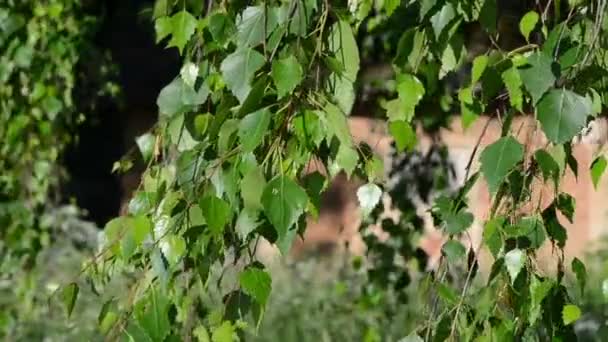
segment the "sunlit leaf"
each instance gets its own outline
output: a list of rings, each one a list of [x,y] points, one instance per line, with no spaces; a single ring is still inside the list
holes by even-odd
[[[512,282],[513,283],[519,274],[524,265],[526,261],[526,255],[522,250],[518,249],[513,249],[505,254],[504,258],[506,267]]]
[[[372,210],[376,207],[380,200],[382,193],[382,191],[376,184],[370,183],[360,186],[356,193],[359,203],[364,215],[366,216],[370,214]]]
[[[595,188],[597,189],[597,187],[608,165],[607,159],[602,156],[600,156],[595,159],[591,165],[590,169],[592,181]]]
[[[579,307],[575,305],[570,304],[564,306],[562,311],[562,315],[563,321],[565,325],[568,325],[577,321],[581,316],[581,311]]]
[[[536,11],[530,11],[524,15],[520,21],[519,26],[520,31],[526,40],[529,40],[529,36],[530,34],[534,29],[538,21],[540,16],[539,15]]]

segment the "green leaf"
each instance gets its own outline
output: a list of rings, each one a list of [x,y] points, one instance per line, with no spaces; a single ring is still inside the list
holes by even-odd
[[[461,106],[461,117],[462,127],[466,129],[482,114],[483,108],[481,103],[473,97],[473,91],[472,87],[461,88],[458,94],[458,98],[460,102]]]
[[[75,283],[71,283],[63,287],[62,294],[62,299],[68,319],[71,315],[75,306],[76,302],[79,292],[79,286]]]
[[[456,240],[448,240],[442,247],[442,254],[447,258],[448,262],[452,263],[456,263],[460,261],[464,256],[466,254],[466,250],[464,246],[460,242]]]
[[[369,215],[379,202],[382,194],[382,190],[375,184],[369,183],[358,188],[356,194],[361,208],[365,216]]]
[[[380,181],[384,179],[384,163],[382,159],[375,155],[366,161],[365,166],[365,170],[369,180],[372,181]]]
[[[136,138],[136,143],[143,158],[144,162],[148,162],[151,158],[153,154],[154,146],[156,141],[156,137],[150,133],[146,133]]]
[[[142,244],[144,240],[152,230],[152,223],[148,217],[144,215],[139,215],[135,217],[129,217],[124,219],[123,236],[121,240],[121,251],[122,257],[126,260],[130,258],[138,247]]]
[[[231,91],[239,101],[242,104],[251,90],[251,86],[250,84],[255,74],[265,63],[264,56],[258,52],[250,48],[240,48],[226,57],[222,62],[220,68],[224,80]]]
[[[591,115],[595,117],[602,112],[602,98],[595,89],[591,88],[586,96],[591,99],[590,100],[592,105],[592,111]]]
[[[308,197],[305,191],[297,184],[292,180],[284,176],[277,176],[267,184],[262,195],[262,203],[264,211],[270,222],[275,228],[280,239],[286,235],[290,227],[296,223],[299,217],[303,214],[308,202]]]
[[[527,41],[529,40],[529,36],[530,34],[534,29],[539,19],[539,15],[538,13],[534,11],[530,11],[524,15],[520,21],[519,26],[520,31],[526,40]]]
[[[229,39],[233,36],[236,30],[234,23],[231,18],[231,17],[223,13],[214,13],[209,19],[209,30],[213,38],[213,40],[221,44],[223,44]]]
[[[562,315],[563,321],[565,325],[568,325],[575,322],[576,321],[581,317],[581,311],[579,307],[575,305],[570,304],[564,306],[562,311]]]
[[[269,274],[263,270],[258,268],[250,267],[240,273],[239,278],[239,282],[244,292],[256,300],[261,306],[265,306],[271,291],[271,278]]]
[[[479,14],[479,21],[483,28],[489,33],[495,33],[497,24],[497,17],[498,11],[497,4],[497,0],[485,0]]]
[[[196,29],[197,21],[195,17],[185,10],[182,10],[171,17],[171,33],[172,37],[169,42],[167,47],[178,47],[180,54],[182,54],[183,49]],[[166,33],[164,30],[162,33]]]
[[[410,124],[403,121],[394,121],[389,123],[389,131],[392,136],[395,140],[397,150],[401,152],[406,150],[409,151],[413,150],[417,143],[417,138],[416,133]]]
[[[488,248],[494,257],[497,258],[499,253],[502,248],[503,242],[500,232],[503,228],[504,224],[504,218],[498,217],[490,220],[486,223],[484,228],[483,235],[483,240],[485,244]]]
[[[588,99],[566,89],[555,89],[550,91],[542,97],[537,106],[537,117],[547,138],[554,144],[561,144],[569,141],[577,134],[578,134],[585,125],[587,116],[591,114],[591,105]]]
[[[524,147],[512,137],[508,137],[504,137],[485,148],[480,157],[481,166],[481,170],[488,184],[489,189],[492,194],[495,193],[500,185],[505,179],[513,167],[523,159]]]
[[[343,64],[344,68],[344,72],[340,75],[334,73],[330,75],[329,84],[337,104],[343,112],[349,114],[355,99],[355,93],[353,85],[357,77],[360,61],[358,49],[351,26],[346,21],[340,20],[333,25],[330,32],[329,41],[329,49],[334,55],[335,59]]]
[[[292,93],[292,92],[300,83],[302,81],[303,75],[302,67],[294,56],[290,54],[289,56],[282,59],[273,61],[271,75],[277,89],[278,97],[282,98]]]
[[[475,58],[473,62],[471,83],[472,85],[474,84],[482,77],[485,70],[487,66],[489,59],[487,55],[480,55]]]
[[[576,276],[578,283],[578,285],[582,295],[584,295],[586,284],[587,275],[586,268],[583,262],[577,258],[576,257],[572,260],[571,265],[572,269]]]
[[[330,50],[335,54],[335,58],[344,65],[344,75],[348,81],[353,82],[356,80],[359,69],[360,59],[357,44],[350,24],[346,20],[341,20],[332,25],[329,37]]]
[[[198,92],[188,85],[179,76],[162,89],[157,99],[157,104],[160,114],[166,117],[171,117],[178,113],[184,112],[194,106],[199,105],[205,102],[208,96],[209,90],[204,84]]]
[[[576,203],[574,197],[566,193],[560,193],[555,200],[555,204],[557,209],[567,218],[570,223],[574,223],[573,222],[575,211],[575,205]]]
[[[241,239],[245,240],[250,233],[252,232],[259,226],[260,222],[257,221],[257,213],[251,211],[245,208],[239,215],[236,222],[235,226],[235,230],[238,234]],[[260,189],[264,189],[261,186]]]
[[[542,96],[555,84],[556,76],[554,75],[552,66],[553,62],[550,56],[538,51],[527,57],[527,65],[526,65],[519,69],[520,76],[524,86],[531,96],[534,104],[538,103]]]
[[[514,283],[516,279],[524,265],[526,260],[526,255],[522,250],[518,249],[514,249],[506,253],[504,258],[506,267],[511,279],[512,283]]]
[[[346,117],[339,107],[331,103],[327,103],[325,107],[325,118],[327,122],[326,126],[330,134],[332,134],[327,136],[331,138],[331,135],[335,135],[338,139],[340,143],[348,146],[352,146],[352,139],[350,131]]]
[[[225,226],[230,221],[231,212],[229,204],[225,201],[215,196],[208,195],[202,199],[199,204],[208,226],[214,236],[220,236],[222,233]]]
[[[171,328],[168,316],[169,301],[165,296],[160,294],[153,286],[152,289],[148,291],[148,299],[139,303],[135,313],[140,326],[145,331],[152,341],[157,342],[162,342],[169,333]]]
[[[338,152],[336,156],[335,165],[331,170],[333,175],[336,175],[340,170],[344,170],[349,177],[351,176],[357,165],[359,158],[357,151],[351,147],[347,145],[340,145]]]
[[[521,112],[523,109],[523,94],[521,89],[522,85],[522,81],[518,69],[514,66],[513,66],[502,73],[502,78],[505,85],[509,94],[510,104]]]
[[[456,14],[455,10],[453,6],[450,2],[446,2],[439,12],[432,16],[430,20],[435,35],[435,39],[438,40],[445,29],[452,20],[456,18]]]
[[[246,116],[240,121],[238,131],[239,138],[241,142],[242,152],[251,152],[261,143],[263,138],[266,134],[271,120],[271,115],[268,108],[264,108]]]
[[[545,181],[550,179],[553,180],[555,185],[557,185],[559,181],[560,171],[560,167],[551,154],[544,150],[540,149],[534,153],[534,158],[538,164],[545,180]]]
[[[453,289],[446,284],[440,282],[440,283],[437,284],[437,292],[440,297],[448,304],[457,304],[459,301],[459,297]]]
[[[261,169],[257,165],[250,169],[243,177],[241,184],[241,195],[243,199],[243,204],[245,208],[250,209],[261,209],[260,201],[262,196],[263,190],[266,184],[266,181],[263,174]]]
[[[314,146],[318,147],[326,136],[326,131],[321,123],[319,114],[315,111],[306,110],[303,114],[297,115],[293,120],[293,129],[300,142],[306,146]]]
[[[591,165],[590,169],[592,181],[595,189],[596,187],[596,190],[600,180],[608,165],[608,163],[605,157],[601,156],[600,156],[595,159]]]
[[[529,240],[530,244],[530,248],[537,249],[541,247],[546,238],[545,229],[542,220],[538,217],[533,216],[531,217],[525,217],[520,220],[517,224],[522,236],[525,236]]]
[[[449,234],[455,235],[463,232],[467,230],[472,224],[474,220],[474,216],[468,212],[461,212],[457,213],[450,213],[445,216],[445,231]]]
[[[277,19],[274,11],[264,6],[252,6],[245,9],[239,17],[237,21],[237,44],[241,46],[245,45],[254,47],[263,42],[273,31],[277,24]]]
[[[554,285],[553,281],[549,280],[540,281],[536,276],[532,276],[530,287],[531,302],[530,305],[530,311],[528,319],[529,323],[532,325],[534,324],[540,315],[542,308],[542,303],[544,299],[553,287]]]
[[[223,321],[221,325],[213,330],[211,341],[213,342],[235,342],[236,333],[235,328],[231,322],[226,320],[227,321]]]
[[[554,202],[553,204],[544,210],[542,214],[543,220],[548,234],[552,241],[557,242],[558,247],[563,248],[565,245],[567,238],[567,232],[565,228],[561,224],[558,219],[556,210]]]
[[[398,111],[388,111],[390,121],[396,121],[401,120],[409,123],[415,114],[415,108],[424,96],[425,92],[424,86],[415,76],[408,74],[401,74],[397,76],[397,90],[399,98],[398,107],[399,105]],[[398,114],[398,116],[394,115],[390,115],[393,113]]]

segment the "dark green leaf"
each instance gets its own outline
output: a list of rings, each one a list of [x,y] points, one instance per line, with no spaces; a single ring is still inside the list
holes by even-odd
[[[221,235],[225,226],[230,220],[231,212],[230,207],[228,203],[222,199],[215,196],[209,195],[200,200],[200,205],[201,209],[207,223],[210,229],[214,236],[218,236]]]
[[[265,213],[269,220],[275,228],[280,238],[285,236],[290,228],[296,223],[299,217],[303,214],[308,202],[308,197],[303,189],[292,180],[284,176],[278,176],[267,184],[262,195],[262,203]]]
[[[442,254],[447,257],[448,262],[453,263],[459,262],[466,253],[465,247],[459,242],[455,240],[449,240],[443,245],[442,250]]]
[[[570,223],[573,223],[574,216],[575,210],[575,199],[570,195],[566,193],[560,193],[555,201],[557,209],[567,218]]]
[[[591,114],[591,104],[588,99],[565,89],[556,89],[550,91],[542,97],[537,107],[537,117],[548,139],[555,144],[561,144],[570,141],[575,135],[579,133],[586,123],[587,116]]]
[[[587,275],[586,268],[582,261],[575,257],[572,261],[571,265],[572,269],[576,276],[578,282],[578,286],[582,294],[584,295],[586,284]]]
[[[556,185],[559,181],[560,172],[560,168],[558,164],[552,156],[546,150],[538,149],[534,154],[534,158],[538,164],[545,180],[546,181],[550,179],[553,180]]]
[[[556,80],[556,77],[553,72],[552,64],[553,62],[551,58],[542,52],[536,52],[527,58],[527,62],[528,64],[519,69],[520,76],[524,86],[532,97],[533,103],[537,103],[541,98],[554,84]]]
[[[485,148],[480,157],[481,167],[481,171],[484,175],[491,193],[495,193],[498,189],[499,185],[503,182],[514,166],[522,160],[524,151],[523,146],[512,137],[504,137]]]
[[[552,241],[557,242],[558,247],[563,248],[565,245],[567,238],[567,233],[566,229],[562,226],[557,217],[556,209],[553,203],[552,205],[545,209],[542,214],[543,220],[548,234]]]

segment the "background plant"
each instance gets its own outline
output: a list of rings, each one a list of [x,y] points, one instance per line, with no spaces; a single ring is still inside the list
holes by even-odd
[[[47,257],[57,242],[66,241],[93,247],[95,231],[89,224],[78,222],[79,212],[73,207],[61,207],[60,183],[65,180],[65,173],[61,166],[62,154],[67,146],[77,139],[74,133],[77,125],[85,120],[85,113],[93,108],[99,96],[115,92],[115,86],[106,82],[111,70],[105,57],[92,47],[91,42],[97,20],[85,13],[80,1],[18,1],[8,0],[0,4],[0,132],[3,141],[0,147],[0,290],[0,334],[19,336],[20,325],[31,320],[37,320],[46,311],[42,303],[46,303],[48,295],[38,282],[46,277],[38,268],[38,259],[42,251]],[[96,64],[95,72],[88,73],[84,79],[78,72],[87,66],[83,60]],[[90,94],[83,89],[92,89],[94,93]]]

